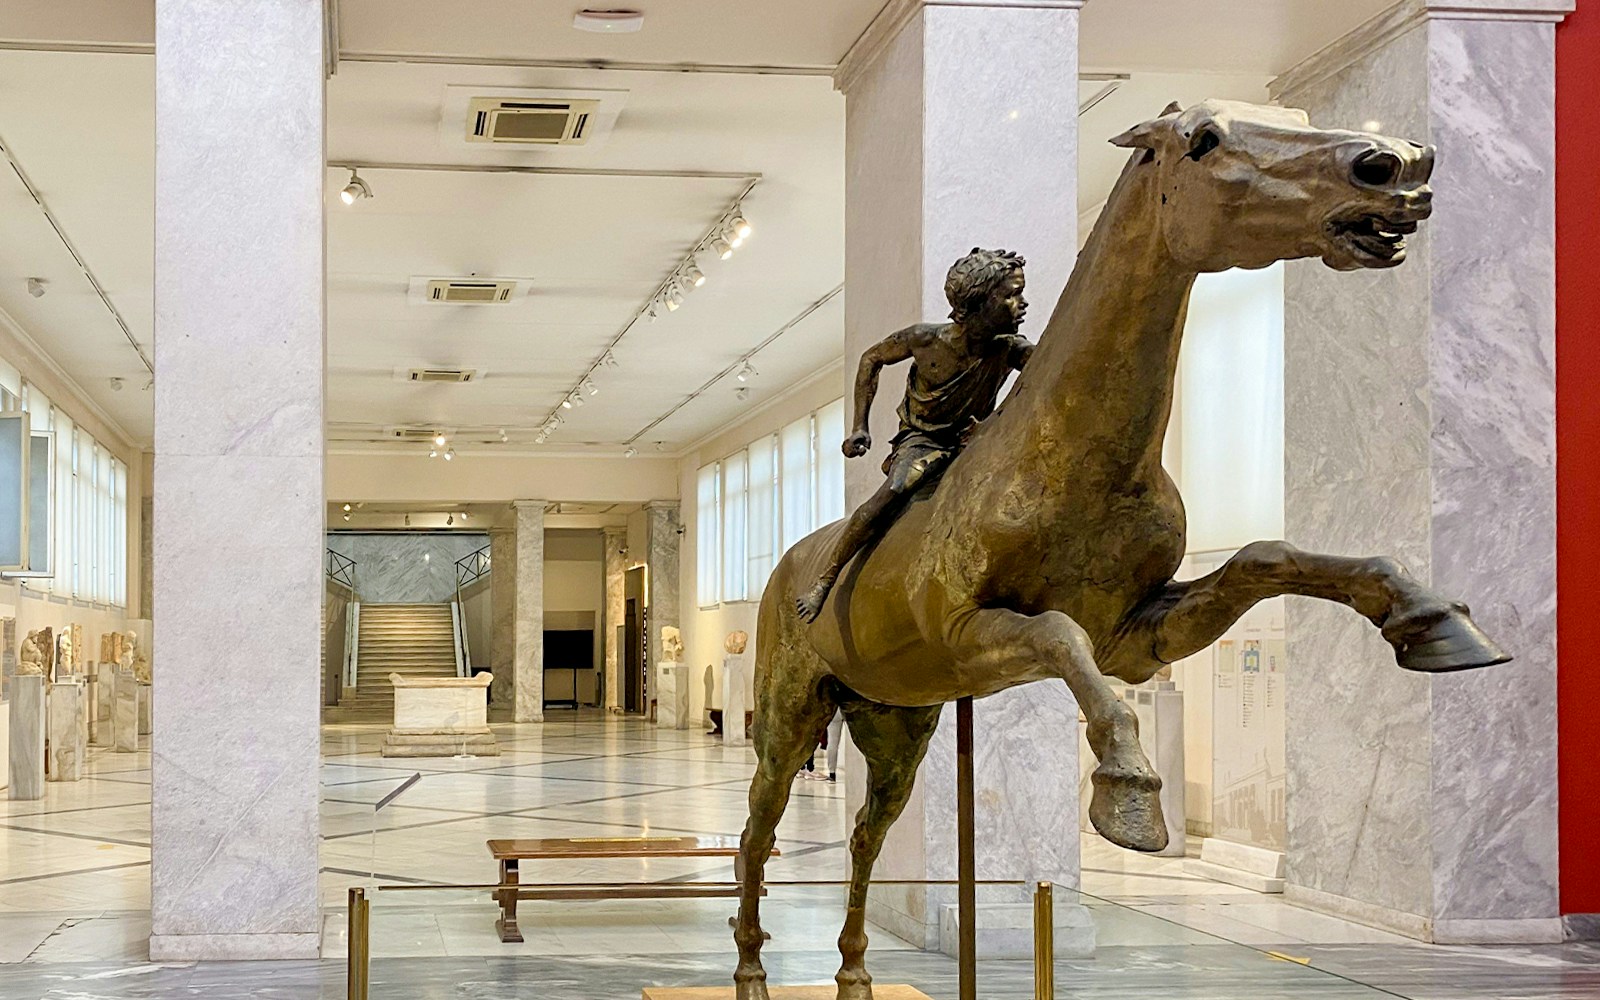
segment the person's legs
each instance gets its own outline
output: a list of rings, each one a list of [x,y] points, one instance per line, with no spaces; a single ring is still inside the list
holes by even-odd
[[[826,758],[829,781],[836,781],[836,776],[840,741],[842,737],[844,719],[842,711],[836,711],[827,728],[827,749]]]
[[[892,480],[885,483],[852,514],[829,556],[829,561],[811,590],[796,601],[796,610],[802,621],[811,622],[817,617],[839,574],[852,557],[876,535],[892,516],[902,499]]]

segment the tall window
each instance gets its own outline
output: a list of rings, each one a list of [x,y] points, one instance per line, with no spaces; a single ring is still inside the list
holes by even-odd
[[[697,485],[697,599],[700,607],[712,606],[720,602],[720,539],[721,535],[720,496],[720,465],[715,463],[699,470]]]
[[[24,580],[30,589],[88,602],[125,606],[127,597],[127,467],[32,384],[22,381],[13,393],[4,380],[8,370],[0,370],[0,402],[18,404],[30,413],[32,428],[52,433],[54,450],[53,577]]]
[[[701,607],[760,598],[780,553],[823,525],[844,515],[844,458],[839,446],[844,436],[845,413],[843,399],[799,419],[731,455],[701,468],[698,475],[698,599]]]

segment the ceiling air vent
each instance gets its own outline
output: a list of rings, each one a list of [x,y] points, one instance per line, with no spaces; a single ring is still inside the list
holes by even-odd
[[[476,369],[428,368],[411,368],[409,372],[409,381],[415,383],[468,383],[474,381],[478,374]]]
[[[390,431],[389,438],[396,441],[410,443],[431,443],[437,434],[441,433],[438,429],[432,428],[406,427],[392,427]]]
[[[594,100],[530,99],[498,97],[476,97],[469,102],[467,112],[467,138],[468,142],[549,145],[581,145],[588,140],[590,120],[600,102]]]
[[[463,304],[500,304],[510,301],[516,290],[516,281],[457,279],[435,279],[428,282],[426,294],[428,301],[438,303]]]

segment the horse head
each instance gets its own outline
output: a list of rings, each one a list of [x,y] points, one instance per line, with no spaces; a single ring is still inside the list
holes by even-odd
[[[1153,170],[1160,231],[1175,262],[1195,272],[1262,267],[1280,259],[1318,257],[1337,270],[1393,267],[1405,259],[1405,240],[1431,212],[1432,193],[1428,183],[1434,164],[1434,148],[1374,133],[1312,128],[1305,111],[1210,99],[1185,110],[1173,108],[1111,140],[1115,144],[1143,151],[1130,169]]]

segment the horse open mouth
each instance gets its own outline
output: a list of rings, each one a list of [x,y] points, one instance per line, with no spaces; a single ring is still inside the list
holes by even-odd
[[[1336,246],[1346,251],[1361,265],[1379,267],[1390,266],[1403,260],[1406,247],[1405,236],[1418,230],[1418,222],[1414,220],[1384,218],[1378,215],[1364,214],[1330,219],[1326,226],[1329,237]]]

